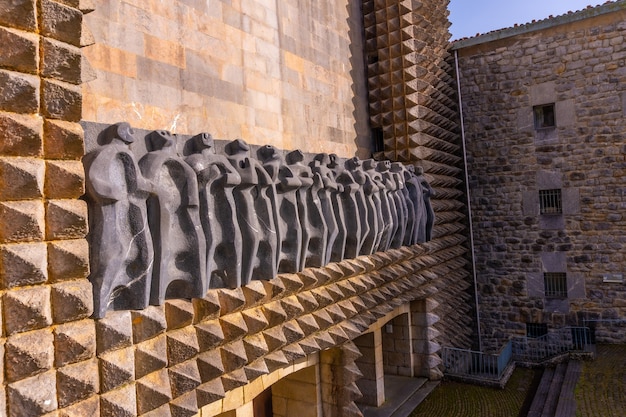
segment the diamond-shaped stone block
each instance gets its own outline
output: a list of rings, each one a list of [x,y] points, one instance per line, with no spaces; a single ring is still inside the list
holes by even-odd
[[[196,361],[189,361],[168,368],[170,383],[173,397],[175,398],[192,391],[202,382],[199,370]]]
[[[168,372],[164,369],[150,374],[136,381],[137,409],[139,414],[143,414],[155,409],[172,400],[172,392],[170,386]]]
[[[58,406],[57,400],[56,371],[48,371],[48,372],[10,384],[7,386],[7,401],[11,416],[31,416],[42,415],[56,410]]]
[[[8,338],[5,345],[5,363],[6,377],[9,382],[18,381],[47,371],[52,369],[54,361],[54,348],[52,332],[48,329],[44,329],[25,333],[16,334]]]
[[[131,312],[132,320],[132,325],[133,339],[134,343],[139,343],[154,337],[166,331],[167,325],[163,308],[156,306],[150,306],[143,310],[136,310]]]
[[[131,382],[135,379],[135,351],[133,347],[129,347],[116,350],[100,355],[98,359],[99,363],[100,377],[100,391],[103,393],[114,390],[121,386]]]
[[[0,243],[39,241],[43,240],[44,234],[44,206],[42,201],[30,200],[32,201],[12,201],[0,202]]]
[[[136,387],[134,383],[123,386],[117,390],[105,393],[100,396],[100,409],[101,417],[137,417]]]
[[[46,197],[50,199],[74,199],[79,197],[84,194],[85,190],[84,181],[84,171],[83,164],[79,161],[47,161],[46,164],[45,189],[44,187]]]
[[[166,333],[168,356],[168,361],[170,366],[178,364],[191,359],[199,353],[199,345],[195,330],[193,327],[189,326],[182,329],[171,331]]]
[[[7,292],[4,296],[3,305],[6,330],[8,334],[33,330],[49,326],[52,324],[52,317],[50,303],[50,287],[46,286],[36,286]]]
[[[48,266],[50,281],[57,282],[83,278],[89,276],[89,248],[86,239],[76,239],[74,240],[65,240],[50,242],[48,244]]]
[[[167,341],[165,335],[162,335],[136,345],[135,356],[135,374],[136,378],[140,378],[153,372],[163,369],[168,365],[167,358]]]
[[[0,276],[2,280],[0,284],[4,289],[22,286],[40,284],[46,282],[48,275],[47,250],[45,243],[25,243],[23,244],[9,244],[0,246]]]
[[[76,322],[68,323],[54,327],[55,367],[61,367],[73,363],[89,359],[94,357],[96,352],[96,343],[95,324],[93,320],[84,320]]]
[[[0,201],[38,199],[43,196],[44,175],[45,171],[45,164],[43,160],[32,158],[0,158]]]
[[[93,296],[91,283],[85,279],[57,283],[52,285],[51,300],[52,298],[52,312],[54,323],[61,323],[78,320],[89,317],[93,312]]]
[[[194,317],[194,309],[191,301],[180,299],[173,299],[165,301],[165,316],[168,330],[178,329],[192,324]]]
[[[48,200],[46,206],[46,236],[47,240],[63,240],[84,238],[88,232],[87,221],[87,207],[86,202],[79,200],[68,199],[66,200]]]
[[[97,361],[95,359],[87,361],[80,362],[57,369],[57,386],[59,407],[65,407],[86,399],[96,394],[99,390],[98,366]]]
[[[132,345],[132,328],[131,313],[128,311],[109,311],[105,318],[96,321],[96,328],[97,352],[99,355],[109,351],[127,347]]]

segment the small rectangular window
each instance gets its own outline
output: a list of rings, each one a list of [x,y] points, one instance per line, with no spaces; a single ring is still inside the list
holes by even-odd
[[[556,272],[551,272],[549,273],[544,273],[544,277],[545,295],[546,298],[567,298],[567,280],[566,273]]]
[[[554,128],[556,125],[555,111],[555,107],[554,102],[550,104],[535,106],[533,108],[535,129],[539,129]]]
[[[540,214],[544,215],[546,214],[550,215],[559,214],[563,214],[562,206],[562,202],[561,189],[551,189],[549,190],[540,190],[539,193],[540,210]]]
[[[526,323],[526,333],[527,337],[533,338],[537,338],[546,335],[548,332],[547,324],[545,323]]]

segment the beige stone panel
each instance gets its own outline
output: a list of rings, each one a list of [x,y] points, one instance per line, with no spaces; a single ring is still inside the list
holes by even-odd
[[[115,73],[127,77],[135,78],[137,75],[136,54],[100,43],[95,44],[82,49],[83,53],[93,68]]]

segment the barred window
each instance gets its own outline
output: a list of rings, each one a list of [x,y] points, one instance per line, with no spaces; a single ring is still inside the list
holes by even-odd
[[[540,214],[562,214],[562,204],[561,189],[552,189],[548,190],[539,190]]]
[[[566,273],[554,272],[544,273],[544,277],[545,293],[546,298],[567,298],[567,282]]]
[[[548,332],[547,324],[545,323],[526,323],[526,333],[527,337],[534,338],[540,337],[546,335]]]
[[[554,102],[550,104],[535,106],[533,108],[535,129],[541,129],[552,128],[556,126],[555,111],[555,107]]]

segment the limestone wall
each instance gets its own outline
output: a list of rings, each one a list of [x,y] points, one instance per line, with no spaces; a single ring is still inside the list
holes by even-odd
[[[504,38],[503,34],[459,48],[460,79],[467,144],[476,255],[480,295],[481,324],[487,342],[496,348],[510,335],[526,335],[526,323],[546,323],[551,327],[570,325],[596,325],[598,340],[624,342],[623,321],[626,317],[626,284],[604,282],[604,277],[619,278],[626,270],[623,246],[626,241],[625,192],[626,177],[624,137],[626,133],[626,51],[624,47],[625,18],[624,1],[582,13],[597,16]],[[567,276],[567,299],[546,299],[543,272],[565,272]],[[543,215],[539,212],[539,190],[561,189],[563,215]],[[555,103],[556,128],[535,129],[533,106]],[[623,324],[607,321],[621,319]]]
[[[367,122],[367,98],[362,46],[362,18],[358,2],[335,0],[322,2],[247,0],[174,1],[96,0],[96,10],[85,20],[96,42],[85,50],[85,56],[94,69],[96,78],[84,85],[84,121],[106,123],[125,121],[138,128],[167,130],[181,134],[211,133],[217,138],[230,140],[240,138],[255,144],[271,144],[280,149],[301,149],[312,152],[333,152],[345,157],[353,157],[358,151],[363,158],[369,156],[371,147]]]

